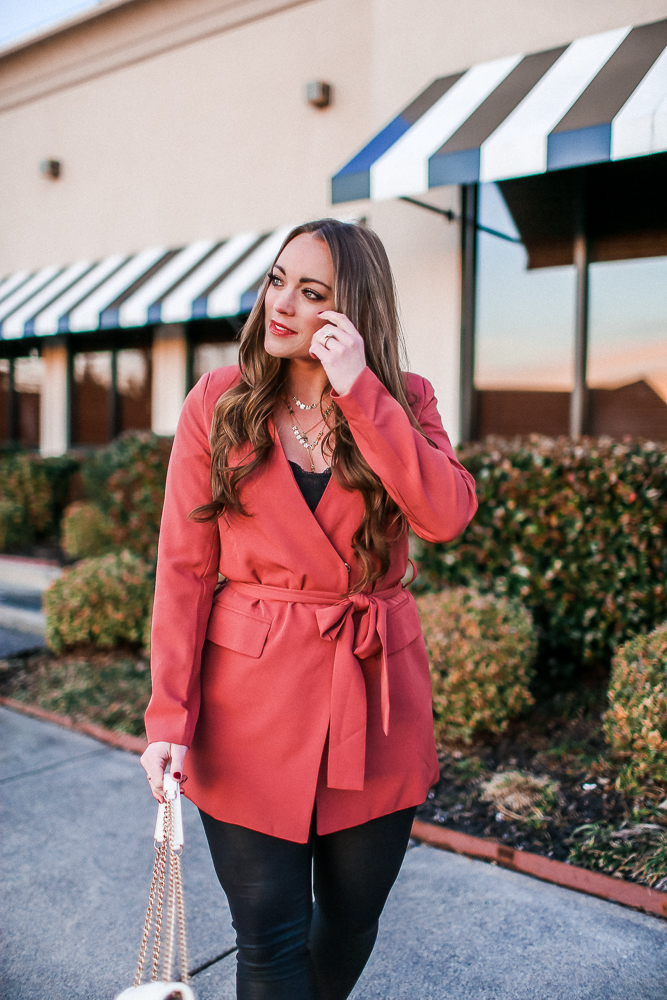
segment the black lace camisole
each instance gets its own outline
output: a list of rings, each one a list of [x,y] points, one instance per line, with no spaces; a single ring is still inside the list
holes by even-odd
[[[322,497],[325,491],[331,476],[331,470],[328,469],[320,473],[315,473],[304,470],[301,466],[291,461],[289,463],[291,467],[298,486],[311,512],[314,512]]]

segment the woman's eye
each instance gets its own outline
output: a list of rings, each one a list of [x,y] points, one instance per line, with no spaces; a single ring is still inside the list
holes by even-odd
[[[304,295],[313,301],[317,301],[322,299],[321,295],[313,290],[309,289],[304,289]]]
[[[283,282],[279,275],[274,274],[270,274],[269,277],[270,281],[270,285],[271,284],[275,286]]]

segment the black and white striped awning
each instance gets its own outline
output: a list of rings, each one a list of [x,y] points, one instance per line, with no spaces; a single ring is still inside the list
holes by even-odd
[[[592,163],[636,157],[667,150],[667,19],[637,27],[626,27],[578,39],[567,45],[530,55],[517,55],[480,64],[465,71],[435,80],[332,178],[332,201],[336,203],[365,198],[379,199],[415,195],[437,186],[501,180]]]
[[[0,338],[5,339],[93,331],[100,329],[141,327],[149,324],[178,322],[201,318],[232,317],[251,309],[262,281],[290,228],[286,227],[267,234],[245,233],[221,242],[202,240],[177,250],[155,247],[130,255],[113,255],[98,262],[80,261],[63,268],[49,266],[32,273],[26,271],[14,274],[0,281]]]

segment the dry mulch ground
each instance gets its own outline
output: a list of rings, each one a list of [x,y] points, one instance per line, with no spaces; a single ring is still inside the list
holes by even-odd
[[[0,661],[0,694],[69,717],[78,722],[86,722],[138,736],[145,736],[143,715],[150,696],[150,672],[147,661],[133,650],[106,652],[83,650],[59,658],[47,652]]]
[[[667,788],[655,785],[630,798],[616,788],[617,771],[609,760],[601,722],[605,704],[602,693],[585,695],[589,705],[576,709],[576,696],[557,699],[510,725],[503,737],[476,740],[469,746],[443,743],[439,748],[440,780],[418,812],[419,819],[475,836],[494,839],[509,846],[667,890]],[[533,784],[533,808],[516,808],[515,800],[502,799],[502,785],[521,793],[521,783]],[[501,794],[489,794],[487,788],[492,781],[491,793],[500,784]]]

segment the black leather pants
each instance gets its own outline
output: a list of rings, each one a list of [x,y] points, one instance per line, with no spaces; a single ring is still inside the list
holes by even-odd
[[[349,996],[371,953],[377,935],[379,918],[406,851],[415,808],[409,808],[348,829],[322,836],[312,833],[308,844],[298,844],[201,815],[217,875],[228,899],[237,936],[237,1000],[344,1000]]]

